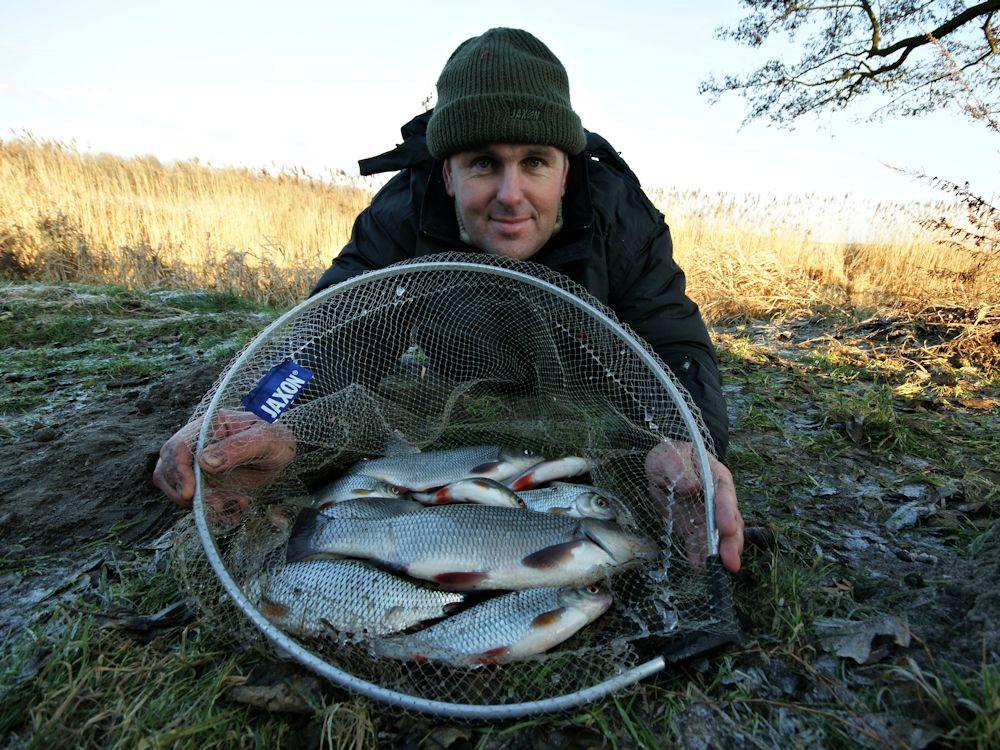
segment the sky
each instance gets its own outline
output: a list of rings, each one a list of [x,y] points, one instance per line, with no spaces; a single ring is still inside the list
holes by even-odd
[[[358,159],[384,152],[401,140],[398,127],[423,110],[442,66],[459,42],[497,25],[529,29],[553,50],[568,69],[573,103],[587,128],[603,135],[619,150],[646,186],[777,194],[810,193],[891,200],[941,196],[923,185],[888,168],[893,165],[972,184],[982,195],[1000,195],[1000,141],[986,129],[955,112],[864,123],[871,106],[800,121],[792,132],[757,122],[744,125],[745,105],[735,94],[712,106],[697,85],[711,74],[746,72],[767,54],[715,38],[717,27],[737,21],[741,14],[737,0],[623,2],[508,0],[501,4],[461,2],[319,2],[105,1],[0,0],[0,96],[0,140],[30,135],[73,143],[80,149],[127,155],[150,154],[167,161],[194,158],[220,166],[299,167],[319,177],[340,169],[356,174]]]

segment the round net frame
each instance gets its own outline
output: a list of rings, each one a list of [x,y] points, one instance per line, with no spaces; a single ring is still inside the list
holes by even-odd
[[[471,720],[510,718],[566,709],[606,696],[663,669],[669,663],[733,639],[736,632],[729,596],[729,583],[719,563],[709,456],[711,441],[697,408],[656,354],[582,287],[543,266],[488,256],[447,253],[356,276],[309,299],[276,320],[234,359],[194,414],[203,419],[196,449],[199,453],[227,434],[226,422],[271,368],[289,359],[315,373],[272,427],[295,438],[295,459],[261,487],[237,470],[217,476],[197,470],[194,516],[204,555],[187,552],[178,560],[182,580],[213,621],[237,641],[290,657],[343,687],[405,709]],[[319,637],[301,637],[278,628],[259,610],[253,580],[283,565],[290,517],[310,502],[309,493],[365,458],[382,456],[399,436],[423,451],[484,444],[528,448],[549,457],[585,456],[595,467],[588,482],[612,493],[624,508],[618,524],[659,541],[660,552],[598,583],[611,590],[615,603],[604,615],[549,652],[520,661],[472,668],[379,658],[373,648],[375,638],[333,632]],[[652,489],[645,462],[651,450],[672,453],[696,480],[682,495],[667,481]],[[248,508],[230,499],[248,495]]]

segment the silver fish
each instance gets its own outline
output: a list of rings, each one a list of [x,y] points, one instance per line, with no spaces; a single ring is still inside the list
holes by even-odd
[[[620,501],[609,493],[599,488],[587,485],[558,482],[554,482],[550,486],[539,489],[523,491],[518,494],[527,508],[539,512],[544,512],[583,518],[593,518],[605,520],[614,520],[618,518],[621,507]]]
[[[611,594],[593,585],[585,589],[566,589],[544,588],[515,592],[491,599],[418,632],[377,641],[374,646],[376,654],[393,659],[441,661],[456,666],[472,666],[513,661],[541,653],[564,641],[605,612],[613,602]]]
[[[528,469],[509,482],[509,486],[516,492],[532,489],[551,481],[569,478],[582,475],[591,471],[595,467],[594,463],[585,458],[576,456],[570,456],[538,463]]]
[[[311,494],[312,505],[322,509],[346,500],[367,497],[392,497],[400,494],[398,490],[378,480],[353,470]]]
[[[360,557],[420,579],[433,581],[445,588],[457,590],[523,589],[532,587],[584,585],[600,578],[608,570],[656,552],[656,544],[644,536],[628,533],[613,524],[592,519],[578,519],[514,508],[461,504],[434,506],[382,520],[327,518],[308,508],[301,512],[287,546],[288,562],[317,557]]]
[[[308,562],[292,563],[267,572],[251,580],[245,590],[248,597],[269,620],[290,633],[302,636],[333,636],[337,633],[384,635],[399,632],[425,621],[442,617],[464,600],[461,594],[427,589],[356,560],[317,560]]]
[[[509,488],[496,480],[484,478],[472,478],[454,482],[439,489],[426,492],[416,492],[411,495],[417,501],[427,505],[431,505],[461,502],[468,502],[486,505],[514,507],[525,507],[525,503]]]
[[[402,490],[422,492],[471,477],[482,477],[503,481],[516,476],[545,459],[529,450],[507,449],[494,446],[473,446],[468,447],[379,458],[363,462],[356,467],[359,472]]]
[[[360,498],[346,500],[326,506],[321,506],[316,510],[325,518],[384,519],[407,513],[411,513],[423,509],[420,503],[401,497],[358,497]]]

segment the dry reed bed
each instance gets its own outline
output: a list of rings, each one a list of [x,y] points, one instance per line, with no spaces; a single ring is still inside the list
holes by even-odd
[[[192,161],[166,165],[151,157],[122,158],[105,154],[87,154],[59,143],[23,139],[0,143],[0,274],[72,281],[119,283],[135,287],[202,287],[239,293],[281,306],[301,299],[348,238],[354,218],[367,204],[372,193],[359,187],[332,185],[299,172],[272,174],[259,170],[213,167]],[[689,288],[710,320],[884,308],[914,314],[926,308],[963,308],[974,317],[992,317],[991,307],[1000,302],[998,259],[941,246],[916,223],[919,217],[953,210],[945,204],[862,203],[850,197],[738,195],[652,189],[651,196],[671,224],[677,258],[689,275]],[[830,241],[848,231],[864,242]]]

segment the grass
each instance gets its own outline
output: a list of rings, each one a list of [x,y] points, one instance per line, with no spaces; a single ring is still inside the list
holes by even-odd
[[[0,417],[15,417],[58,400],[69,392],[95,388],[98,395],[118,381],[156,378],[192,365],[195,360],[225,362],[278,313],[274,309],[224,293],[177,293],[158,291],[139,291],[111,286],[66,285],[43,284],[28,286],[7,285],[0,296],[0,346],[10,374],[0,397]]]
[[[987,404],[1000,397],[994,269],[965,275],[974,258],[915,235],[911,226],[888,221],[904,209],[888,204],[872,208],[872,223],[887,229],[862,246],[806,236],[801,227],[842,221],[844,207],[831,201],[725,197],[675,192],[653,196],[668,213],[681,264],[707,316],[728,326],[714,335],[736,412],[729,461],[749,523],[770,525],[776,540],[769,548],[748,547],[733,593],[751,642],[720,656],[669,670],[616,698],[565,715],[463,729],[475,747],[586,742],[616,748],[677,746],[696,725],[722,745],[740,732],[747,746],[785,746],[798,742],[856,748],[859,734],[884,745],[870,723],[873,713],[903,715],[914,703],[955,747],[982,748],[999,745],[997,668],[983,656],[978,666],[947,662],[932,651],[913,653],[913,663],[827,671],[811,624],[819,617],[858,619],[914,601],[910,590],[842,543],[847,531],[878,531],[899,503],[891,497],[902,484],[924,485],[938,506],[982,500],[991,505],[985,512],[938,513],[891,537],[891,545],[959,563],[983,554],[998,494],[987,467],[1000,465],[996,416]],[[101,396],[115,380],[158,379],[199,362],[225,360],[287,305],[300,299],[346,238],[350,223],[369,195],[299,176],[82,155],[56,144],[12,142],[0,145],[0,263],[5,273],[55,282],[0,286],[0,351],[8,367],[0,402],[0,433],[14,437],[57,405]],[[407,716],[323,685],[306,716],[267,712],[227,699],[229,688],[246,682],[265,660],[232,642],[232,632],[200,620],[141,644],[99,616],[121,608],[151,614],[184,596],[176,582],[142,552],[117,548],[84,599],[50,610],[28,630],[0,645],[0,744],[30,747],[283,747],[364,748],[434,736],[444,721]],[[470,398],[466,416],[472,421],[494,419],[500,404]],[[29,574],[34,558],[0,559],[4,574]],[[785,693],[772,673],[808,681],[809,691]],[[945,564],[927,569],[926,586],[946,585],[950,575]],[[876,672],[885,690],[857,685]],[[117,545],[118,527],[99,544]],[[962,501],[947,498],[950,486],[960,488]]]
[[[207,288],[284,306],[302,299],[348,238],[355,217],[371,200],[371,192],[343,181],[323,181],[295,169],[279,173],[242,169],[219,169],[193,161],[165,165],[150,157],[122,158],[106,154],[82,154],[69,145],[29,139],[0,142],[0,275],[93,283],[107,282],[134,288]],[[940,245],[918,225],[920,217],[946,215],[959,209],[948,204],[863,203],[848,196],[832,197],[716,194],[672,189],[648,191],[670,222],[678,261],[687,272],[689,288],[709,321],[816,314],[847,315],[866,310],[924,311],[929,304],[987,315],[970,329],[974,338],[997,330],[995,278],[1000,271],[1000,259]],[[856,225],[866,215],[869,235],[863,242],[846,241],[843,228]],[[966,345],[980,347],[979,338]]]

